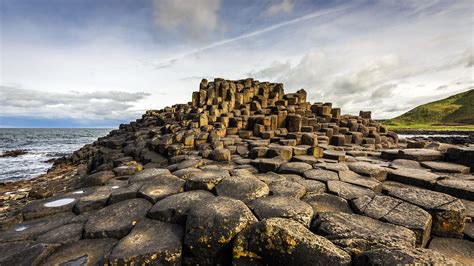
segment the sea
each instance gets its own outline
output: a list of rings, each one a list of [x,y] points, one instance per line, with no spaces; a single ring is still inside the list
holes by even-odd
[[[79,149],[86,144],[92,143],[100,137],[107,135],[113,129],[69,128],[0,128],[0,155],[7,151],[20,149],[28,151],[25,155],[21,155],[17,157],[0,157],[0,182],[29,179],[45,173],[52,165],[52,159],[58,158],[70,154],[74,151]]]

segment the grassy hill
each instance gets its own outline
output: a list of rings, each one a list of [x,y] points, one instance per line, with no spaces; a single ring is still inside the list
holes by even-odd
[[[474,129],[474,89],[451,96],[447,98],[421,105],[395,118],[385,121],[384,124],[393,129],[400,128],[433,129],[449,129],[453,128],[458,129]]]

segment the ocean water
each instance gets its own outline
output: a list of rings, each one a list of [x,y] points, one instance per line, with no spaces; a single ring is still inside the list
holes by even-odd
[[[85,129],[71,128],[65,129],[49,128],[45,129],[31,128],[17,128],[13,129],[7,128],[0,128],[0,153],[10,150],[23,149],[27,151],[27,154],[16,157],[10,157],[0,158],[0,182],[7,180],[29,179],[44,173],[52,166],[51,162],[46,161],[67,155],[80,148],[86,144],[94,142],[97,138],[107,135],[112,129]]]

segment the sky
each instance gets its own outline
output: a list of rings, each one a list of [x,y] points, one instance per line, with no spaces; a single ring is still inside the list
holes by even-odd
[[[468,0],[417,1],[367,0],[350,1],[294,0],[80,0],[0,0],[0,127],[113,127],[137,119],[148,109],[159,109],[173,104],[190,102],[192,91],[198,90],[201,78],[240,79],[250,77],[263,81],[283,82],[287,93],[305,88],[310,102],[332,102],[334,106],[341,107],[344,114],[358,114],[359,110],[371,110],[373,118],[382,119],[395,117],[421,104],[474,88],[474,1]]]

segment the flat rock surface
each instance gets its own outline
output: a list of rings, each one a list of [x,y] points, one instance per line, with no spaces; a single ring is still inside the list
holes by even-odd
[[[409,229],[399,226],[381,222],[368,217],[355,214],[350,214],[339,212],[333,213],[320,213],[311,228],[314,232],[327,238],[337,245],[355,250],[364,251],[379,247],[406,247],[411,248],[415,247],[415,242],[416,238],[414,233]]]
[[[387,171],[384,167],[378,166],[380,165],[364,162],[356,162],[352,163],[349,163],[348,166],[350,170],[362,175],[368,176],[376,179],[380,181],[384,181],[386,179],[387,175]]]
[[[433,250],[420,248],[414,249],[397,249],[381,248],[363,252],[363,253],[354,258],[354,265],[428,265],[458,265],[460,262],[444,254]]]
[[[323,237],[313,234],[309,229],[297,222],[290,219],[276,218],[269,218],[252,225],[238,235],[233,245],[233,263],[237,265],[243,264],[250,265],[330,265],[350,265],[351,259],[348,253],[347,253]]]
[[[328,181],[327,184],[328,188],[328,192],[329,192],[343,198],[347,200],[351,200],[365,195],[371,197],[371,198],[375,196],[375,192],[369,189],[365,188],[355,185],[340,181],[334,181],[336,180],[332,181]]]
[[[40,265],[41,261],[59,247],[61,245],[55,244],[47,244],[39,243],[31,241],[18,241],[20,242],[4,243],[0,243],[0,265]]]
[[[304,172],[304,176],[305,178],[319,181],[326,182],[330,180],[339,180],[339,178],[338,173],[329,170],[317,169],[312,169]]]
[[[107,264],[108,257],[112,249],[118,241],[116,239],[104,238],[102,239],[85,239],[66,245],[65,245],[58,249],[44,260],[44,265],[102,265]]]
[[[451,257],[456,260],[465,265],[474,265],[474,242],[466,240],[461,239],[447,238],[442,238],[434,237],[430,243],[429,248],[445,255]]]
[[[305,196],[302,200],[310,205],[313,209],[316,215],[320,213],[329,212],[343,212],[351,214],[353,213],[346,199],[344,199],[335,195],[327,194],[310,194]]]
[[[129,264],[127,265],[135,264],[139,265],[144,264],[179,265],[181,265],[182,241],[184,234],[184,228],[179,225],[146,219],[138,222],[129,234],[125,237],[121,239],[113,249],[109,258],[109,262],[113,265],[118,264],[122,265]]]
[[[84,236],[87,238],[115,238],[119,239],[128,234],[133,227],[139,220],[143,219],[151,207],[151,203],[144,199],[132,199],[130,200],[122,201],[108,206],[91,214],[84,228]]]
[[[419,161],[432,161],[441,160],[444,158],[444,154],[442,152],[434,150],[428,149],[400,149],[398,153],[398,158],[401,159],[405,159]]]
[[[430,169],[437,172],[450,173],[461,173],[466,174],[470,172],[470,167],[468,166],[463,165],[454,163],[447,162],[431,161],[420,162],[422,166]]]
[[[416,169],[398,169],[394,170],[390,170],[388,174],[388,179],[391,180],[415,186],[426,188],[432,188],[436,182],[440,177],[438,174],[432,173],[428,171]]]
[[[232,176],[222,180],[215,188],[217,195],[222,196],[228,197],[240,200],[246,203],[251,201],[257,198],[265,196],[269,194],[269,189],[268,185],[253,176]]]
[[[312,207],[308,204],[293,197],[270,196],[257,199],[251,202],[249,206],[255,214],[259,220],[267,218],[277,217],[284,218],[292,219],[308,227],[309,227],[314,214]]]

